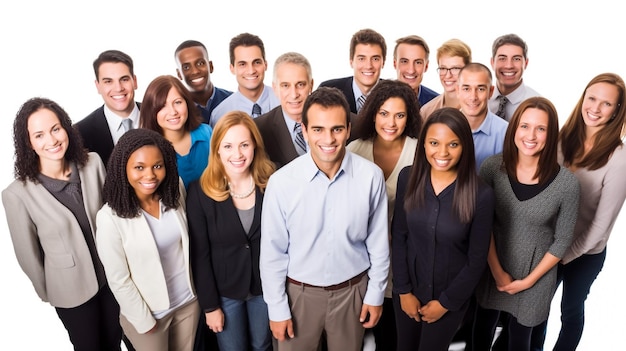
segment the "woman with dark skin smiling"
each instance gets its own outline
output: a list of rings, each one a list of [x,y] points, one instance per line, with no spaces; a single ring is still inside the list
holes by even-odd
[[[472,134],[468,121],[458,109],[443,108],[435,111],[426,121],[421,133],[413,166],[404,168],[400,173],[398,181],[397,198],[392,225],[392,262],[394,274],[394,299],[399,350],[447,351],[470,303],[470,298],[486,266],[494,208],[494,195],[492,190],[479,179],[475,171],[475,160]]]

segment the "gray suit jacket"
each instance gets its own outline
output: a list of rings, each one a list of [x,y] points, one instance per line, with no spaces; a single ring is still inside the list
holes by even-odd
[[[73,213],[61,203],[40,184],[30,181],[22,182],[15,179],[2,193],[2,199],[6,214],[9,229],[18,262],[31,281],[39,297],[55,307],[70,308],[83,304],[96,294],[99,289],[93,262],[81,228]],[[105,179],[105,169],[100,157],[95,153],[89,153],[89,159],[86,165],[79,170],[85,210],[92,228],[92,234],[95,233],[96,215],[102,204],[101,190]]]

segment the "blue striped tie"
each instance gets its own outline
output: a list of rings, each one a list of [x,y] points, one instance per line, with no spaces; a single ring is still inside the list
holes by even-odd
[[[296,122],[294,127],[295,137],[295,143],[297,147],[297,151],[299,155],[306,153],[306,144],[304,138],[303,139],[302,128],[301,123]]]

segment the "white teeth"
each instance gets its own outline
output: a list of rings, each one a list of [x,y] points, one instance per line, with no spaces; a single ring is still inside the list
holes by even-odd
[[[532,148],[536,147],[537,143],[536,142],[532,142],[524,141],[523,143],[526,147],[531,148]]]
[[[407,79],[415,79],[418,77],[414,75],[404,75],[404,78]]]
[[[156,187],[157,183],[158,182],[141,182],[140,184],[146,188],[149,189],[154,189]]]
[[[125,98],[125,95],[114,95],[110,97],[113,99],[116,100],[121,100]]]
[[[513,72],[502,72],[502,75],[509,77],[512,77],[516,74]]]
[[[204,77],[201,77],[191,80],[193,83],[197,83],[203,81],[204,79]]]
[[[333,146],[331,147],[327,147],[321,146],[319,147],[323,150],[321,151],[328,152],[332,152],[337,148]]]
[[[443,167],[447,166],[448,165],[450,161],[448,160],[434,159],[435,162],[438,166]]]

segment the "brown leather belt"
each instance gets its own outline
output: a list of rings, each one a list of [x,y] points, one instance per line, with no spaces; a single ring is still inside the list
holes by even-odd
[[[287,277],[287,280],[289,283],[299,285],[305,287],[320,288],[329,291],[333,291],[345,288],[356,284],[360,282],[362,278],[366,275],[367,271],[364,271],[356,276],[341,283],[325,287],[313,285],[297,281],[297,280]]]

